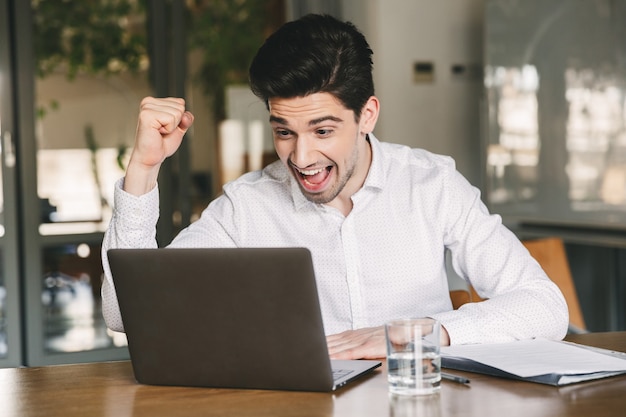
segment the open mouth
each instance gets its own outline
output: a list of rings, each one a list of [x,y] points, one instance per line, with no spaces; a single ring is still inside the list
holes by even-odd
[[[305,189],[312,192],[320,191],[325,185],[330,177],[330,174],[332,170],[332,166],[328,166],[322,168],[302,170],[295,167],[293,168],[297,175],[300,180],[300,182]]]

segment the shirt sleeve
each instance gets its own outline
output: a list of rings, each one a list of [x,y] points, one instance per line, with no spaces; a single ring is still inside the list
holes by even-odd
[[[123,188],[123,178],[115,183],[114,198],[114,207],[112,217],[108,228],[104,236],[101,255],[104,274],[101,291],[102,299],[102,311],[107,327],[115,331],[124,331],[115,290],[112,279],[108,260],[107,251],[113,248],[152,248],[157,247],[156,236],[156,226],[159,216],[159,196],[158,187],[139,197],[125,192]]]
[[[446,204],[445,243],[451,252],[453,267],[458,274],[467,280],[486,301],[466,304],[457,310],[444,312],[434,315],[449,332],[451,344],[499,342],[540,337],[551,339],[562,339],[566,334],[569,319],[566,302],[557,285],[553,283],[515,235],[502,224],[500,216],[490,214],[480,198],[480,192],[469,184],[456,170],[451,170],[447,176],[444,191]]]

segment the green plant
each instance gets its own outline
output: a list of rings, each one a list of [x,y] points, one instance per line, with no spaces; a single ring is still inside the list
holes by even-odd
[[[226,85],[248,83],[248,67],[256,51],[268,33],[284,19],[282,11],[282,1],[254,0],[197,0],[188,3],[189,18],[191,29],[188,35],[190,51],[201,51],[201,62],[193,79],[202,86],[205,94],[213,99],[216,120],[225,118],[225,106],[224,97]]]
[[[37,75],[42,79],[61,68],[69,79],[74,79],[78,73],[99,74],[115,74],[123,72],[137,73],[141,69],[147,55],[146,40],[144,32],[141,27],[144,22],[135,20],[144,14],[146,1],[134,0],[32,0],[32,6],[34,29],[34,45],[37,64]]]
[[[79,73],[109,75],[123,73],[137,74],[148,67],[148,40],[145,27],[145,14],[154,3],[149,0],[32,0],[34,27],[34,44],[38,77],[42,78],[59,71],[65,73],[68,79],[73,80]],[[212,104],[217,121],[224,118],[224,93],[227,85],[246,83],[248,66],[256,50],[270,31],[284,20],[283,9],[283,0],[187,0],[185,4],[187,12],[187,44],[189,53],[198,53],[201,57],[200,64],[192,76]],[[53,101],[47,108],[38,109],[40,117],[59,106]]]

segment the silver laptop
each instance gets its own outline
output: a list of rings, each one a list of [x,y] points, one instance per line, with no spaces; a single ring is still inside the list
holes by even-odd
[[[331,391],[380,366],[381,361],[334,361],[329,359],[310,251],[303,248],[253,248],[169,249],[110,249],[108,256],[127,338],[135,378],[142,384],[309,391]]]

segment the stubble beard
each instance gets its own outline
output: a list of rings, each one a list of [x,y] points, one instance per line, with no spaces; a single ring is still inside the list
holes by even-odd
[[[359,155],[357,146],[355,147],[347,164],[347,170],[344,175],[338,177],[334,184],[328,189],[320,193],[312,193],[304,188],[300,181],[297,180],[301,191],[306,198],[310,201],[317,204],[327,204],[334,200],[343,190],[348,182],[353,177],[357,164]],[[335,175],[340,175],[336,164],[334,164]],[[293,172],[292,171],[293,175],[298,175]]]

